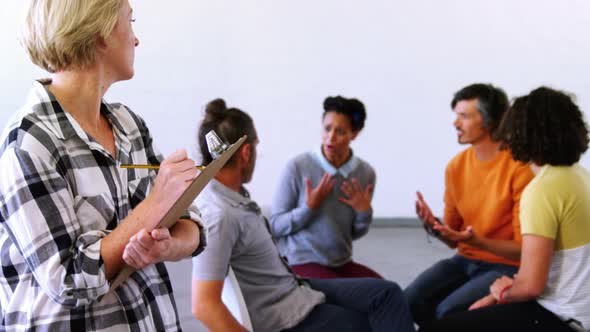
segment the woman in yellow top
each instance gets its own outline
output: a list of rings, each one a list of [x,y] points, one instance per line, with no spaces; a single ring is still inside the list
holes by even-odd
[[[581,331],[590,326],[590,173],[578,164],[581,154],[588,149],[588,129],[581,112],[570,96],[562,92],[542,87],[523,97],[517,98],[503,120],[501,130],[504,146],[509,148],[516,160],[529,163],[535,177],[524,191],[521,199],[520,216],[522,236],[521,265],[516,276],[503,276],[490,286],[490,294],[472,305],[470,311],[451,315],[424,327],[421,331]]]

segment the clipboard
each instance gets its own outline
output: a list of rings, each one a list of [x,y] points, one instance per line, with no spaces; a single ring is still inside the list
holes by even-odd
[[[230,146],[217,158],[204,168],[201,172],[183,193],[171,208],[167,212],[155,228],[172,227],[185,212],[194,200],[210,181],[227,162],[246,140],[247,136],[243,135],[240,139]],[[136,270],[126,264],[111,282],[109,292],[113,292],[118,287]]]

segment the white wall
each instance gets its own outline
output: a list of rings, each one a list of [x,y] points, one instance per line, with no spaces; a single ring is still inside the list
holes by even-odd
[[[195,133],[205,103],[215,97],[224,97],[229,105],[244,109],[254,117],[261,140],[258,165],[250,190],[259,202],[269,205],[280,170],[291,156],[319,145],[322,102],[325,96],[339,94],[364,100],[368,113],[367,127],[353,144],[355,151],[378,170],[378,182],[374,204],[376,215],[382,217],[412,216],[414,191],[420,188],[436,211],[442,212],[443,173],[446,162],[462,148],[457,145],[449,103],[453,92],[467,84],[481,81],[494,83],[504,88],[511,97],[523,94],[542,84],[574,92],[583,110],[590,113],[590,0],[502,0],[490,1],[454,0],[436,1],[364,0],[285,1],[275,0],[243,1],[216,0],[132,1],[136,18],[135,29],[141,43],[136,54],[136,75],[133,80],[116,84],[109,93],[108,100],[125,102],[146,119],[163,153],[168,154],[180,146],[196,152]],[[0,18],[1,69],[0,74],[0,125],[23,103],[32,80],[46,75],[29,63],[16,38],[23,0],[3,0]],[[589,160],[586,155],[582,163],[590,168]]]

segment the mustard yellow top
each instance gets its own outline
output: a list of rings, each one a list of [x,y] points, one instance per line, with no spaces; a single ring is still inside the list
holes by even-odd
[[[523,235],[537,235],[555,240],[554,249],[547,284],[543,294],[536,300],[543,306],[565,320],[572,318],[582,322],[586,330],[590,325],[590,267],[590,173],[577,164],[572,166],[543,166],[534,179],[525,190],[522,195],[520,215]]]

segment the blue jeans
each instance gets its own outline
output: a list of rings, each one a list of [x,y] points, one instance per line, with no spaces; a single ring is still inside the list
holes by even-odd
[[[328,332],[332,331],[339,332],[367,331],[410,332],[415,331],[407,302],[400,288],[396,283],[380,279],[366,278],[348,279],[312,279],[308,281],[313,289],[323,292],[326,296],[326,303],[316,306],[301,323],[290,329],[284,330],[290,332],[312,332],[317,331]]]
[[[489,287],[496,279],[503,275],[512,277],[517,271],[517,267],[501,264],[494,264],[476,260],[472,260],[456,255],[451,258],[440,261],[419,275],[404,291],[409,303],[411,312],[415,322],[421,326],[435,319],[439,319],[448,314],[467,310],[471,304],[489,293]]]

